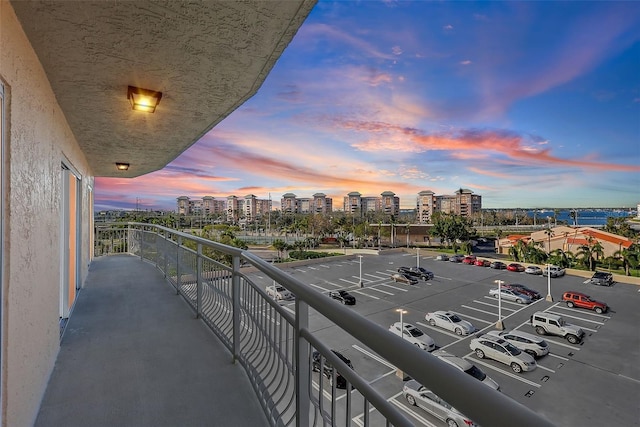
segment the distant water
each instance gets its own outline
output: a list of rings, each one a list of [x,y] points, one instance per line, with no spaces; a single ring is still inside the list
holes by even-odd
[[[636,216],[636,211],[620,210],[595,209],[593,210],[578,210],[577,225],[580,226],[605,225],[608,217],[627,217],[632,218]],[[552,217],[552,224],[554,214],[553,210],[537,210],[536,222],[539,224],[546,222],[548,217]],[[571,210],[560,210],[556,220],[559,222],[565,222],[569,225],[573,225],[573,219],[570,215]],[[534,216],[534,211],[527,211],[527,215],[532,219]]]

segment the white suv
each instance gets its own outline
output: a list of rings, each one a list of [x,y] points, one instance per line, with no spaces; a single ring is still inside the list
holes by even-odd
[[[566,338],[568,342],[575,344],[579,343],[585,335],[584,331],[580,327],[565,322],[564,318],[556,314],[545,312],[536,312],[530,317],[531,324],[539,335],[545,335],[547,334],[561,336]]]
[[[486,334],[503,339],[534,357],[540,357],[549,353],[549,347],[547,342],[538,336],[517,330],[507,330],[503,331],[495,330],[491,330]]]
[[[293,294],[287,289],[280,285],[271,285],[266,288],[266,292],[268,296],[276,300],[286,300],[293,299]]]

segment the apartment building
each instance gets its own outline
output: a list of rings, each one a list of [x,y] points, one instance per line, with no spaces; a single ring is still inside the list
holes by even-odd
[[[385,214],[397,216],[400,211],[400,199],[391,191],[382,192],[380,197],[371,196],[363,197],[358,191],[348,193],[348,195],[344,197],[343,206],[344,212],[356,215],[363,216],[368,212],[381,212]]]
[[[439,212],[470,217],[474,214],[480,212],[482,208],[482,196],[475,194],[471,190],[459,188],[453,195],[435,195],[435,193],[429,190],[422,191],[418,194],[417,203],[417,218],[419,223],[430,223],[435,212]]]
[[[293,193],[285,193],[281,199],[281,210],[283,214],[291,213],[306,214],[326,214],[332,212],[333,208],[332,198],[327,197],[324,193],[317,193],[312,196],[312,198],[299,198]]]
[[[240,198],[234,195],[228,196],[226,200],[226,220],[232,223],[241,222],[251,222],[261,218],[269,213],[272,208],[272,203],[270,199],[258,199],[253,193]]]
[[[201,199],[195,199],[193,200],[186,196],[181,196],[177,198],[177,214],[188,216],[193,215],[200,216],[217,215],[225,213],[226,207],[226,200],[218,200],[211,196],[206,196]]]

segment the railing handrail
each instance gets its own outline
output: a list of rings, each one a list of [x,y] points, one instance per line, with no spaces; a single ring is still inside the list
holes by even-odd
[[[512,426],[533,427],[554,426],[551,422],[532,410],[498,391],[492,389],[471,376],[453,367],[357,313],[339,304],[335,303],[311,287],[250,252],[158,225],[139,223],[126,223],[130,227],[160,230],[213,248],[223,253],[241,258],[295,294],[296,297],[370,348],[379,355],[435,393],[457,409],[481,425],[496,427],[508,427]],[[360,381],[353,378],[354,373],[346,371],[343,375],[357,385]],[[302,336],[312,332],[301,331]]]

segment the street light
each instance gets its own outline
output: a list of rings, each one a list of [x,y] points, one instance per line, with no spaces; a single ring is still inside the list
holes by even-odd
[[[417,256],[416,254],[417,260],[417,264],[418,270],[420,266],[419,263],[419,247],[415,248],[417,249]]]
[[[404,340],[404,331],[403,314],[407,314],[409,312],[401,308],[398,309],[395,310],[395,311],[400,313],[400,317],[401,335]]]
[[[546,265],[547,273],[547,292],[546,301],[553,302],[553,298],[551,294],[551,272],[550,270],[551,264],[547,263]]]
[[[496,324],[496,329],[500,330],[504,330],[504,325],[502,320],[501,303],[501,294],[502,284],[505,282],[501,280],[493,280],[495,281],[493,282],[498,284],[498,310],[499,308],[498,317],[498,321]]]
[[[358,255],[359,261],[359,285],[362,289],[363,286],[362,275],[362,255]]]

